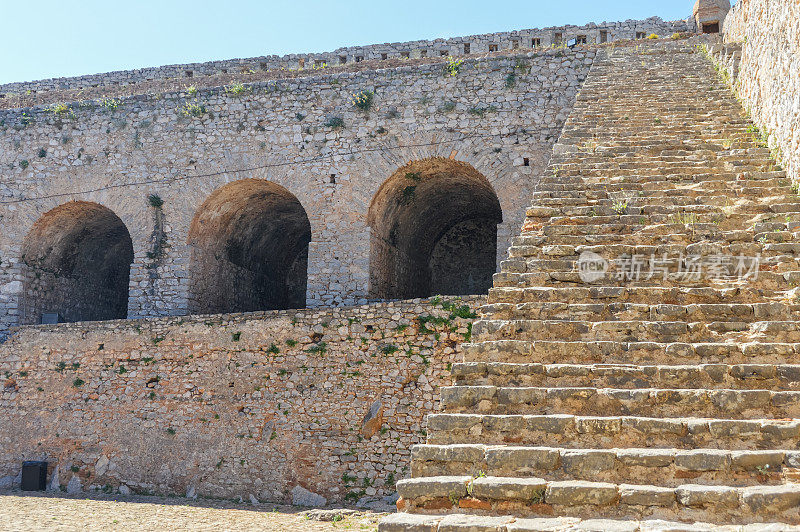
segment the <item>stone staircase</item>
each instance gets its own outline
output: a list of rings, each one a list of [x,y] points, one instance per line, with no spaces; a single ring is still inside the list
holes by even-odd
[[[800,412],[800,321],[795,287],[800,280],[800,198],[787,177],[757,142],[753,127],[708,60],[687,41],[661,42],[611,48],[597,59],[555,149],[548,175],[541,178],[520,237],[516,238],[473,331],[474,344],[466,344],[465,362],[453,366],[454,385],[442,390],[442,412],[428,415],[428,443],[413,448],[412,478],[398,482],[399,512],[381,521],[380,531],[721,530],[800,530]]]

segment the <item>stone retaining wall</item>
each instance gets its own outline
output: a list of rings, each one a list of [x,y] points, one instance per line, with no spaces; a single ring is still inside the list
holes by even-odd
[[[486,298],[473,296],[464,299],[414,300],[346,308],[170,318],[25,327],[0,346],[0,489],[19,483],[21,461],[45,459],[51,464],[49,482],[63,489],[97,489],[232,498],[290,501],[297,486],[339,503],[394,493],[394,482],[408,475],[411,445],[425,441],[424,413],[438,410],[439,386],[449,384],[449,366],[461,357],[460,343],[470,338],[473,312]]]
[[[779,157],[786,166],[790,176],[795,181],[800,180],[800,3],[794,0],[739,0],[727,17],[724,26],[724,38],[726,43],[741,43],[742,48],[736,83],[736,91],[750,112],[754,121],[769,135],[770,146],[779,150]]]

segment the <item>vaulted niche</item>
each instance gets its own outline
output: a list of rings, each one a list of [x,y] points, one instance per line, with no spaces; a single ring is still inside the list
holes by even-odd
[[[214,191],[198,210],[191,224],[189,235],[191,258],[189,277],[189,312],[194,313],[219,313],[298,308],[305,307],[306,299],[308,248],[311,237],[311,228],[307,214],[297,198],[282,186],[264,180],[246,179],[228,184]]]
[[[21,300],[21,323],[25,324],[123,319],[127,317],[130,269],[133,259],[133,245],[128,229],[119,217],[106,207],[94,202],[68,202],[44,214],[33,226],[23,242],[23,292]]]
[[[459,295],[486,293],[492,284],[492,276],[496,269],[497,239],[497,225],[503,220],[499,200],[487,179],[468,164],[448,159],[433,158],[412,162],[397,170],[380,188],[371,202],[368,214],[368,224],[371,228],[370,273],[369,297],[384,299],[403,299],[428,296],[436,294]]]

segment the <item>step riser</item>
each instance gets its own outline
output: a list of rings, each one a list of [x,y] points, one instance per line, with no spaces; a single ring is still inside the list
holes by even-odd
[[[536,387],[582,387],[636,389],[649,388],[668,389],[672,388],[689,390],[696,389],[714,390],[721,389],[748,390],[800,390],[800,365],[736,365],[682,366],[580,365],[554,365],[532,364],[510,366],[501,364],[472,363],[468,364],[455,364],[452,369],[455,386]]]
[[[773,422],[738,420],[696,420],[619,417],[609,418],[542,416],[465,416],[437,414],[428,417],[428,443],[440,445],[460,444],[511,445],[536,445],[571,448],[661,447],[681,449],[704,448],[747,450],[793,448],[800,437],[800,422]]]
[[[739,364],[782,364],[789,360],[800,360],[800,344],[763,343],[737,344],[641,343],[611,342],[572,343],[553,341],[539,341],[529,342],[514,340],[510,341],[495,341],[484,344],[464,344],[464,362],[493,362],[561,364],[573,363],[582,364],[592,363],[641,364],[662,364],[666,361],[682,364],[712,364],[716,363]]]
[[[551,414],[655,416],[669,418],[696,416],[736,419],[767,418],[791,418],[800,417],[800,392],[778,392],[767,390],[624,390],[557,388],[444,387],[442,391],[442,411],[450,413],[467,413],[476,412],[501,415],[542,415]]]
[[[794,327],[794,324],[779,327],[763,326],[763,322],[734,322],[690,323],[669,321],[655,322],[591,322],[541,321],[525,320],[523,321],[477,321],[473,327],[473,339],[477,341],[509,339],[528,341],[557,338],[566,341],[600,342],[605,341],[673,343],[678,342],[693,343],[734,341],[738,342],[765,341],[795,343],[800,341],[800,330],[785,330],[784,327]]]

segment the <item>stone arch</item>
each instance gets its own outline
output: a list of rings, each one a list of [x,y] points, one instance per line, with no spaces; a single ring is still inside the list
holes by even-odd
[[[395,171],[383,184],[373,198],[368,213],[368,224],[371,229],[369,297],[384,299],[399,299],[425,297],[435,294],[460,295],[488,292],[496,266],[497,244],[497,226],[502,220],[502,212],[497,195],[486,177],[466,163],[444,158],[430,158],[409,163]]]
[[[23,241],[22,252],[23,288],[20,305],[22,324],[40,323],[47,313],[49,322],[56,314],[59,322],[69,322],[123,319],[127,317],[130,271],[134,256],[132,240],[126,225],[113,211],[97,203],[82,201],[73,201],[59,206],[42,215],[34,224]]]
[[[191,251],[189,274],[189,298],[188,305],[190,313],[218,313],[297,308],[305,308],[307,280],[308,249],[311,238],[311,226],[306,212],[297,197],[285,188],[272,182],[259,179],[245,179],[225,185],[214,191],[198,209],[190,225],[188,241]]]

